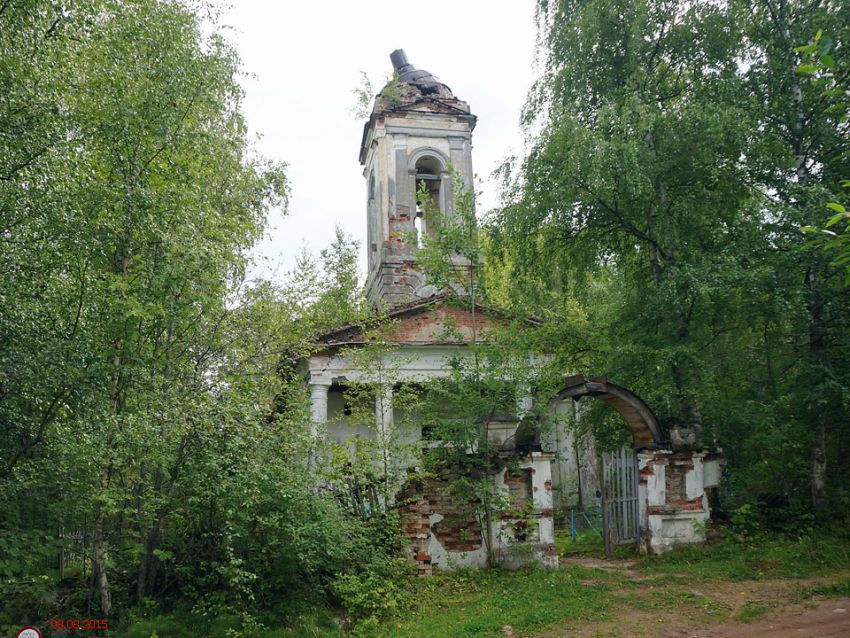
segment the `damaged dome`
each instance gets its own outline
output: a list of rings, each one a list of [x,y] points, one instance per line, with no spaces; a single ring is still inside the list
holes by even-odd
[[[390,56],[398,82],[415,87],[424,95],[431,94],[435,94],[445,98],[452,98],[453,95],[450,88],[439,80],[436,76],[425,70],[417,69],[409,62],[403,49],[397,49],[390,54]]]

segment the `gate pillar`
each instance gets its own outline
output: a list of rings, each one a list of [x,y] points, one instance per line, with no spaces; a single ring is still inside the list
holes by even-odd
[[[710,507],[707,491],[718,486],[722,458],[719,454],[704,452],[657,450],[645,450],[638,453],[640,520],[640,530],[642,541],[642,551],[657,554],[663,553],[676,546],[705,541],[710,515]]]

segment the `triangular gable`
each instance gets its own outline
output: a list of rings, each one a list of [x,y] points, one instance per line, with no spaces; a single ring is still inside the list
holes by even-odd
[[[415,345],[464,344],[473,342],[473,335],[476,340],[486,339],[487,333],[498,327],[506,326],[513,318],[510,314],[495,308],[476,304],[474,312],[471,307],[452,302],[445,294],[423,300],[418,300],[393,308],[386,316],[388,323],[383,328],[378,320],[370,324],[341,326],[321,336],[314,345],[318,347],[339,347],[374,342],[378,333],[384,339],[392,343]],[[524,320],[531,325],[539,325],[538,321],[531,319]]]

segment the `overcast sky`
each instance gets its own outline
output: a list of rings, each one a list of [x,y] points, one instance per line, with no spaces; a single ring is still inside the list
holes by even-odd
[[[479,119],[473,135],[473,166],[484,192],[478,212],[494,206],[498,192],[488,177],[507,155],[523,151],[518,121],[520,110],[535,74],[532,66],[535,35],[532,0],[456,0],[452,2],[360,1],[326,0],[322,2],[270,0],[235,0],[222,21],[231,27],[230,36],[241,54],[244,69],[254,76],[242,81],[247,94],[244,109],[251,134],[262,136],[257,146],[264,156],[287,163],[292,192],[289,214],[283,218],[278,210],[270,216],[268,237],[257,250],[266,263],[257,270],[264,276],[280,277],[291,267],[303,244],[316,253],[331,241],[335,224],[361,242],[361,268],[365,270],[366,190],[358,155],[363,123],[349,113],[356,100],[352,91],[360,84],[360,71],[365,71],[379,88],[392,69],[388,54],[396,48],[404,48],[411,63],[438,76],[460,98],[468,102]]]

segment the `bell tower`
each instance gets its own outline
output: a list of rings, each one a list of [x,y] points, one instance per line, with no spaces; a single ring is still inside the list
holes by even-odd
[[[368,263],[367,294],[372,305],[385,309],[437,293],[434,287],[428,285],[416,259],[416,251],[424,235],[433,234],[442,219],[451,219],[455,213],[451,170],[457,174],[466,188],[472,188],[471,137],[476,121],[467,103],[455,97],[450,88],[433,75],[410,64],[403,50],[398,49],[390,55],[394,70],[394,77],[377,96],[369,120],[365,123],[359,156],[367,186]],[[431,198],[431,206],[420,207],[417,203],[417,190]]]

